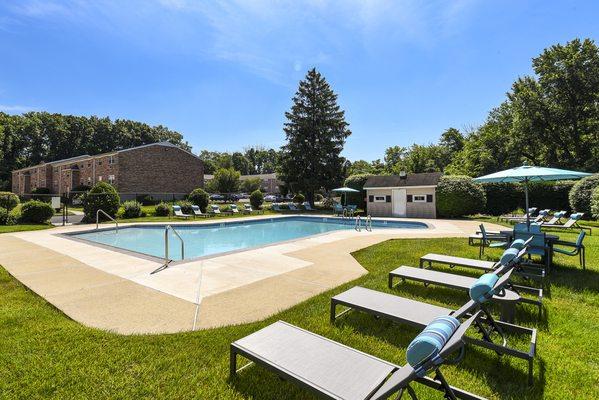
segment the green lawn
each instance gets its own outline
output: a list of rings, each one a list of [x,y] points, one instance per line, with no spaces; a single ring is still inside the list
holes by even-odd
[[[371,272],[361,279],[313,298],[263,322],[198,332],[149,336],[123,336],[87,328],[66,318],[62,313],[26,289],[0,267],[0,398],[112,398],[127,399],[150,398],[205,399],[308,399],[309,395],[258,367],[246,368],[234,382],[228,380],[228,346],[230,342],[279,319],[284,320],[395,363],[405,364],[405,347],[419,331],[353,312],[333,326],[328,321],[329,300],[332,295],[356,284],[442,305],[461,306],[467,297],[454,291],[414,284],[403,284],[392,290],[386,288],[387,272],[400,264],[415,265],[419,256],[428,252],[436,252],[475,257],[478,249],[467,246],[466,239],[428,239],[424,240],[393,240],[356,252],[353,256]],[[591,399],[599,397],[599,364],[596,353],[599,340],[599,235],[586,238],[588,271],[581,271],[574,257],[557,256],[558,270],[551,276],[546,299],[546,319],[537,321],[535,307],[520,307],[516,316],[519,323],[538,328],[538,355],[535,365],[535,386],[531,389],[526,386],[526,361],[499,357],[489,351],[468,347],[463,363],[443,368],[450,383],[480,395],[496,399]],[[422,399],[441,399],[440,393],[414,385]],[[524,338],[510,338],[515,346],[524,346]],[[563,234],[565,239],[574,239],[575,234]]]
[[[54,227],[50,224],[30,224],[20,223],[22,224],[10,225],[0,225],[0,234],[5,233],[25,231],[29,231],[47,229]]]

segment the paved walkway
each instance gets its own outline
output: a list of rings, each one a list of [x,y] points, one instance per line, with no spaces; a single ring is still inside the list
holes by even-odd
[[[336,231],[287,243],[176,265],[156,274],[149,273],[159,266],[157,262],[64,238],[55,234],[91,227],[64,227],[41,231],[12,233],[0,235],[0,262],[13,276],[75,320],[89,326],[125,334],[174,332],[188,330],[197,329],[244,323],[263,319],[318,294],[364,275],[367,271],[351,256],[350,252],[393,238],[442,237],[466,236],[476,229],[477,223],[470,221],[427,220],[432,229],[388,229],[371,232]]]

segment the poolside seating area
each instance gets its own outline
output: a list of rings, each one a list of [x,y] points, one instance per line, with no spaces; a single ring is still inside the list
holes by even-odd
[[[410,385],[417,382],[442,392],[444,398],[482,399],[483,398],[450,385],[441,374],[441,366],[454,354],[453,363],[458,362],[464,355],[466,344],[491,349],[499,356],[506,355],[525,360],[528,364],[528,384],[532,386],[536,348],[536,329],[512,324],[513,315],[509,309],[516,303],[537,303],[532,300],[528,301],[519,294],[527,289],[539,295],[539,304],[542,299],[542,290],[518,285],[511,281],[512,274],[521,268],[526,254],[530,251],[533,239],[513,241],[497,263],[487,267],[489,271],[478,278],[440,272],[421,268],[403,266],[389,273],[389,287],[393,288],[393,279],[398,277],[403,280],[413,278],[426,284],[433,283],[469,292],[470,300],[457,310],[450,309],[357,286],[331,297],[330,323],[353,310],[362,312],[397,323],[415,326],[422,330],[407,347],[406,365],[398,366],[281,321],[277,322],[232,343],[230,347],[230,373],[233,378],[250,364],[237,369],[239,355],[320,396],[330,398],[356,398],[372,399],[387,398],[395,394],[399,399],[405,390],[415,399],[415,394]],[[527,335],[530,347],[526,351],[513,348],[507,344],[508,334]],[[497,320],[486,306],[486,302],[502,304],[502,319]],[[476,326],[480,337],[467,336],[466,331],[471,326]],[[337,307],[344,307],[343,311],[337,314]],[[431,279],[434,275],[443,279]],[[409,274],[398,273],[409,270]]]

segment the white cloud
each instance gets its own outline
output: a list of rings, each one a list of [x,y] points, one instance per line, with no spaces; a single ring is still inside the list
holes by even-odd
[[[0,104],[0,111],[2,111],[10,113],[21,113],[30,111],[34,111],[37,109],[34,107],[19,105],[6,105]]]

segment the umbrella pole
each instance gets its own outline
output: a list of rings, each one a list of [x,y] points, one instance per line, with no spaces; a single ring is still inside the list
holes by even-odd
[[[529,204],[528,184],[528,178],[526,178],[524,182],[525,182],[525,200],[526,214],[527,226],[527,230],[530,231],[530,223]]]

